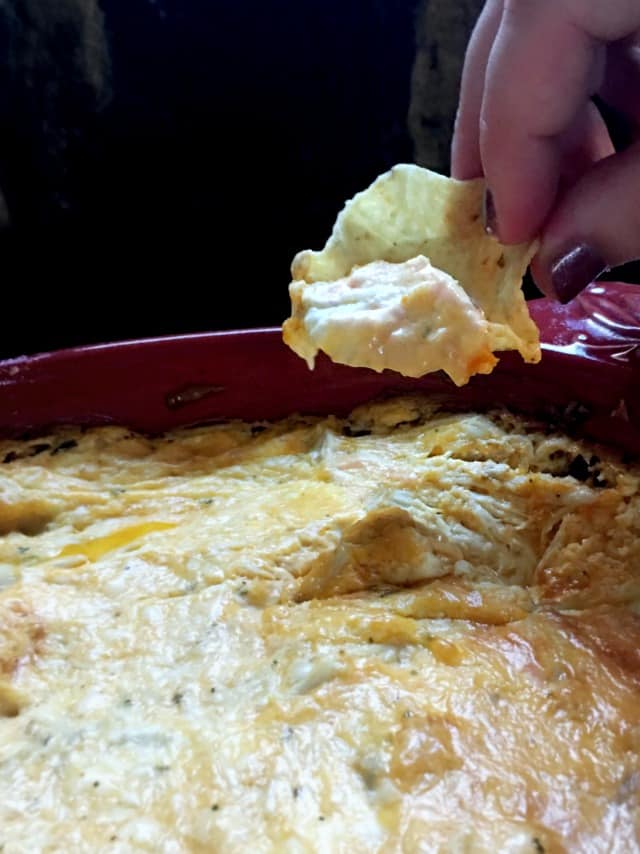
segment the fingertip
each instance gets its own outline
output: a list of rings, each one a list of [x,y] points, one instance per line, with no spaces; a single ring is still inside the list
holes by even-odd
[[[485,142],[486,156],[484,160],[486,179],[492,196],[495,213],[495,231],[502,242],[508,245],[530,242],[538,236],[556,198],[559,181],[559,153],[557,145],[553,140],[536,139],[504,141],[496,141],[487,135]]]
[[[565,302],[569,301],[606,271],[636,258],[640,257],[640,143],[622,152],[598,161],[572,186],[564,192],[545,225],[540,237],[540,247],[532,266],[532,273],[538,286],[548,295]]]
[[[536,283],[545,294],[563,304],[567,304],[577,297],[584,289],[601,275],[609,270],[609,266],[601,251],[594,245],[585,241],[575,241],[550,256],[539,255],[532,263],[531,271]]]

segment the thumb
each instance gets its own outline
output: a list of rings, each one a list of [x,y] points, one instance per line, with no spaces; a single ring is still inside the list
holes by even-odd
[[[542,231],[540,247],[531,267],[535,281],[543,292],[565,303],[577,296],[587,285],[611,267],[640,258],[640,144],[636,144],[623,152],[601,159],[564,193]]]

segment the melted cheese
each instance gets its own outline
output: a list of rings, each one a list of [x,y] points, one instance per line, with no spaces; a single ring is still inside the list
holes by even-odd
[[[345,204],[322,251],[303,250],[296,255],[291,266],[292,280],[289,287],[292,315],[283,323],[283,340],[313,368],[315,356],[320,349],[336,362],[383,371],[386,367],[412,377],[442,369],[460,386],[476,373],[490,373],[498,360],[493,351],[517,350],[528,363],[540,361],[539,332],[529,314],[521,287],[524,273],[536,250],[536,243],[505,247],[484,231],[481,210],[485,187],[484,180],[457,181],[411,164],[398,164]]]
[[[638,472],[609,455],[506,415],[448,414],[414,397],[363,408],[348,419],[297,419],[254,431],[243,423],[201,428],[150,440],[112,427],[42,439],[57,453],[38,452],[27,442],[3,442],[0,471],[0,795],[0,849],[6,852],[60,851],[267,852],[633,851],[640,847],[640,503]]]
[[[62,557],[72,555],[81,555],[92,561],[100,558],[109,552],[126,546],[145,535],[154,531],[161,531],[174,527],[172,523],[154,522],[149,522],[122,528],[111,534],[96,538],[71,544],[64,546],[58,556]]]
[[[463,385],[474,373],[490,373],[497,362],[491,351],[490,326],[483,313],[454,278],[432,266],[427,258],[419,256],[399,264],[377,261],[354,269],[349,276],[330,282],[293,282],[290,288],[294,318],[285,325],[285,341],[313,367],[316,354],[320,349],[338,363],[377,370],[392,369],[406,376],[419,377],[436,370],[444,369],[458,385]]]

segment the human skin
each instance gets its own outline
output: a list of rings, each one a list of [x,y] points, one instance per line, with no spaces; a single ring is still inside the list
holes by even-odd
[[[540,248],[532,264],[533,277],[544,292],[567,302],[606,269],[640,257],[640,142],[616,154],[604,121],[591,99],[597,95],[623,115],[634,128],[640,126],[640,1],[632,0],[487,0],[471,39],[466,56],[452,149],[452,175],[462,179],[484,175],[488,185],[487,225],[504,243],[518,243],[540,236]]]

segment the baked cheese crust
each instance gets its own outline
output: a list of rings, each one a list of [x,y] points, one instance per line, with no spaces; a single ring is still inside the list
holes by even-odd
[[[118,428],[68,429],[38,440],[0,442],[0,717],[0,851],[19,852],[489,852],[632,851],[640,848],[640,472],[609,454],[508,414],[449,413],[418,397],[363,406],[349,418],[293,418],[274,425],[231,423],[148,438]]]

